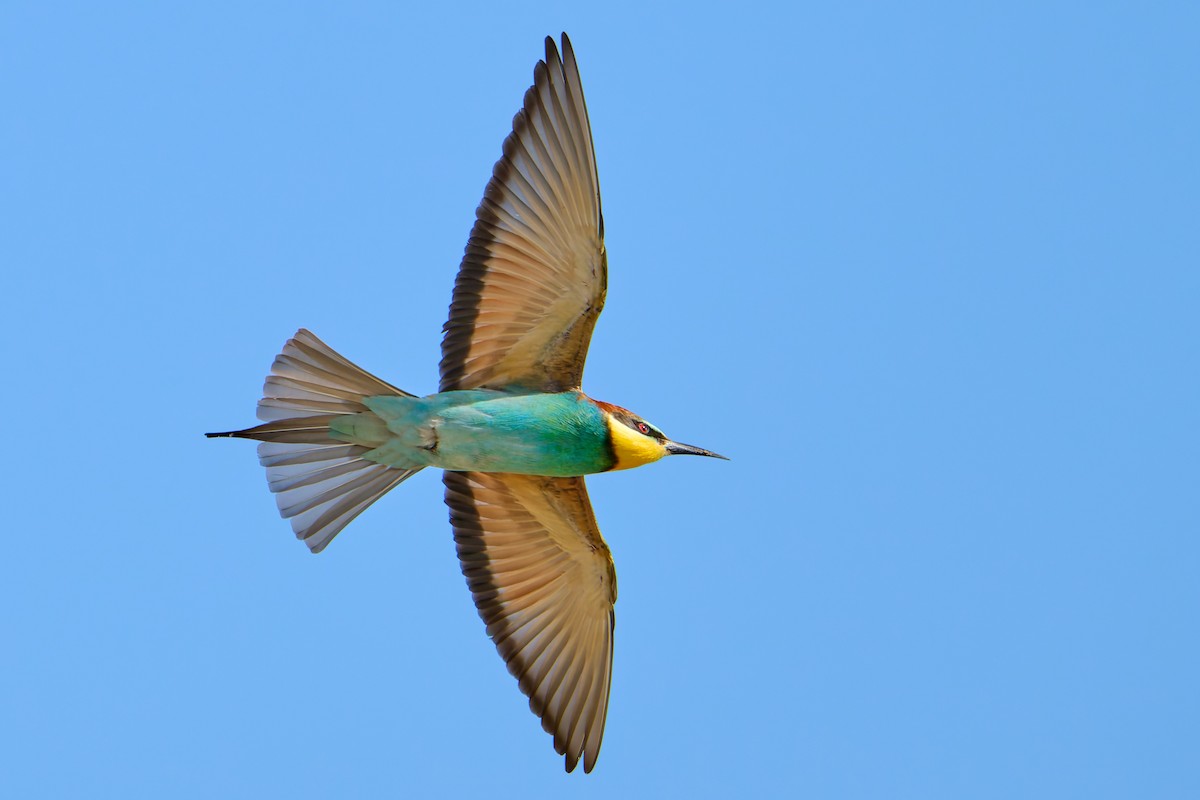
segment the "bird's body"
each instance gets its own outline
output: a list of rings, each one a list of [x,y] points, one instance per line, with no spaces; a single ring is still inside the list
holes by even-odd
[[[549,393],[470,390],[444,392],[424,397],[380,396],[363,398],[369,412],[341,417],[330,424],[332,438],[372,448],[362,458],[394,468],[409,469],[432,467],[448,470],[496,472],[563,477],[579,476],[607,471],[617,466],[617,454],[603,407],[579,391]]]
[[[591,132],[573,50],[564,34],[562,58],[551,38],[485,190],[457,277],[443,341],[439,393],[415,397],[357,367],[306,330],[299,330],[275,359],[257,408],[261,426],[211,435],[258,439],[260,458],[281,513],[314,553],[322,551],[351,520],[401,481],[427,467],[444,469],[445,493],[461,567],[487,631],[571,771],[582,758],[586,772],[594,767],[603,733],[611,674],[616,576],[609,550],[596,524],[582,476],[649,463],[671,454],[717,455],[669,440],[659,429],[625,409],[588,398],[580,389],[587,348],[607,292],[607,258]]]

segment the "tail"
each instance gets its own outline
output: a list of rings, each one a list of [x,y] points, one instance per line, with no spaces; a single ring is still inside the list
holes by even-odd
[[[388,395],[410,397],[414,396],[381,380],[349,362],[308,331],[302,328],[287,342],[271,367],[256,414],[265,424],[244,430],[205,434],[209,437],[235,437],[259,440],[258,454],[282,516],[290,519],[294,532],[315,553],[320,552],[346,525],[378,498],[420,469],[396,469],[362,458],[371,448],[330,437],[330,421],[343,415],[370,412],[362,402],[365,397]]]

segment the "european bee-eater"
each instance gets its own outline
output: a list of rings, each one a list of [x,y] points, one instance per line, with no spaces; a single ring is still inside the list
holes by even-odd
[[[260,440],[258,454],[281,513],[314,553],[321,551],[351,520],[387,491],[425,467],[441,468],[461,568],[488,633],[571,772],[582,757],[585,773],[593,770],[601,743],[610,688],[616,583],[612,558],[594,518],[582,475],[640,466],[673,454],[723,456],[669,439],[660,429],[624,408],[588,398],[579,387],[593,326],[605,302],[607,269],[598,181],[589,121],[574,52],[564,33],[561,57],[551,37],[488,183],[457,276],[442,345],[439,393],[417,398],[360,369],[302,328],[274,360],[257,411],[263,424],[245,430],[207,434]]]

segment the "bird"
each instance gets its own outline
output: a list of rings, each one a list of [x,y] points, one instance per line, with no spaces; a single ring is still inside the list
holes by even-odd
[[[595,767],[605,727],[612,670],[617,583],[610,549],[599,531],[583,476],[646,465],[671,455],[724,456],[670,439],[659,428],[625,408],[588,397],[580,386],[593,328],[607,298],[607,257],[593,140],[575,53],[564,32],[561,55],[551,36],[487,184],[456,277],[442,343],[439,392],[419,397],[389,384],[347,360],[306,329],[297,330],[275,358],[257,406],[259,426],[205,435],[258,440],[258,455],[281,514],[314,554],[321,552],[344,527],[381,496],[425,467],[441,469],[459,563],[485,629],[571,773],[582,759],[585,774]]]

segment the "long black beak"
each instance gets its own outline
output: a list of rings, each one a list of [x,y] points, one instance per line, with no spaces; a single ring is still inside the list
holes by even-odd
[[[706,456],[726,460],[730,460],[726,457],[718,454],[701,448],[689,445],[668,441],[665,446],[669,454],[676,455],[680,454],[689,455]]]

